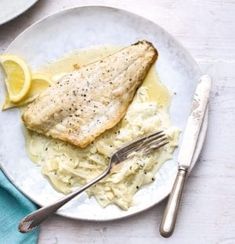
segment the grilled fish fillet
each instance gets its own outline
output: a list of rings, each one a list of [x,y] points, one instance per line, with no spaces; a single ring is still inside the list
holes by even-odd
[[[24,123],[28,129],[32,130],[45,135],[68,142],[79,147],[84,148],[89,144],[98,136],[106,130],[111,128],[117,124],[125,114],[128,107],[134,96],[137,89],[142,83],[151,66],[157,58],[158,54],[152,44],[146,41],[140,41],[115,53],[100,60],[82,67],[78,70],[64,76],[57,82],[40,95],[33,103],[28,106],[22,117]]]

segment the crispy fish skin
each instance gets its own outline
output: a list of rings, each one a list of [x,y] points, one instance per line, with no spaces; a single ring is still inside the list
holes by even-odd
[[[137,89],[142,83],[151,66],[158,57],[157,51],[151,43],[146,41],[140,41],[136,43],[100,60],[82,67],[78,70],[68,74],[63,77],[44,92],[32,103],[28,106],[22,117],[25,126],[29,129],[48,136],[68,142],[79,147],[83,148],[90,144],[95,138],[105,131],[115,126],[121,120],[134,96]]]

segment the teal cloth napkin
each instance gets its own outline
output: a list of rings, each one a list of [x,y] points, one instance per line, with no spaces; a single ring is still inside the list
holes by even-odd
[[[32,244],[37,243],[38,237],[38,230],[34,230],[32,233],[23,234],[18,231],[18,225],[20,220],[26,215],[32,211],[36,209],[36,206],[31,202],[20,192],[11,184],[7,178],[0,169],[0,244]]]

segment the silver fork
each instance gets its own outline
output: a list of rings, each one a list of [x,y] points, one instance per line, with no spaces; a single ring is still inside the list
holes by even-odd
[[[24,233],[28,232],[32,230],[38,226],[51,215],[57,211],[61,207],[75,197],[108,175],[111,171],[114,166],[127,159],[133,156],[133,152],[140,151],[147,154],[151,152],[152,150],[157,149],[167,144],[168,142],[167,138],[163,131],[160,131],[141,138],[121,148],[112,155],[108,166],[103,173],[98,176],[79,189],[62,198],[56,202],[45,207],[43,207],[33,212],[22,219],[18,227],[20,232]]]

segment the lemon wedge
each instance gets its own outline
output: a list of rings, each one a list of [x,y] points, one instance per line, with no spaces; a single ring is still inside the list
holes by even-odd
[[[32,102],[40,93],[49,87],[52,83],[50,79],[45,75],[41,74],[33,74],[32,76],[30,89],[29,90],[26,95],[20,102],[16,103],[12,102],[8,94],[6,96],[4,104],[2,108],[4,110],[15,107],[17,107],[25,105],[28,103]]]
[[[14,102],[18,102],[24,98],[28,92],[30,88],[31,82],[31,76],[30,71],[26,63],[20,58],[16,56],[12,55],[1,55],[0,57],[0,61],[6,74],[6,80],[5,78],[6,85],[8,92],[10,101]]]

